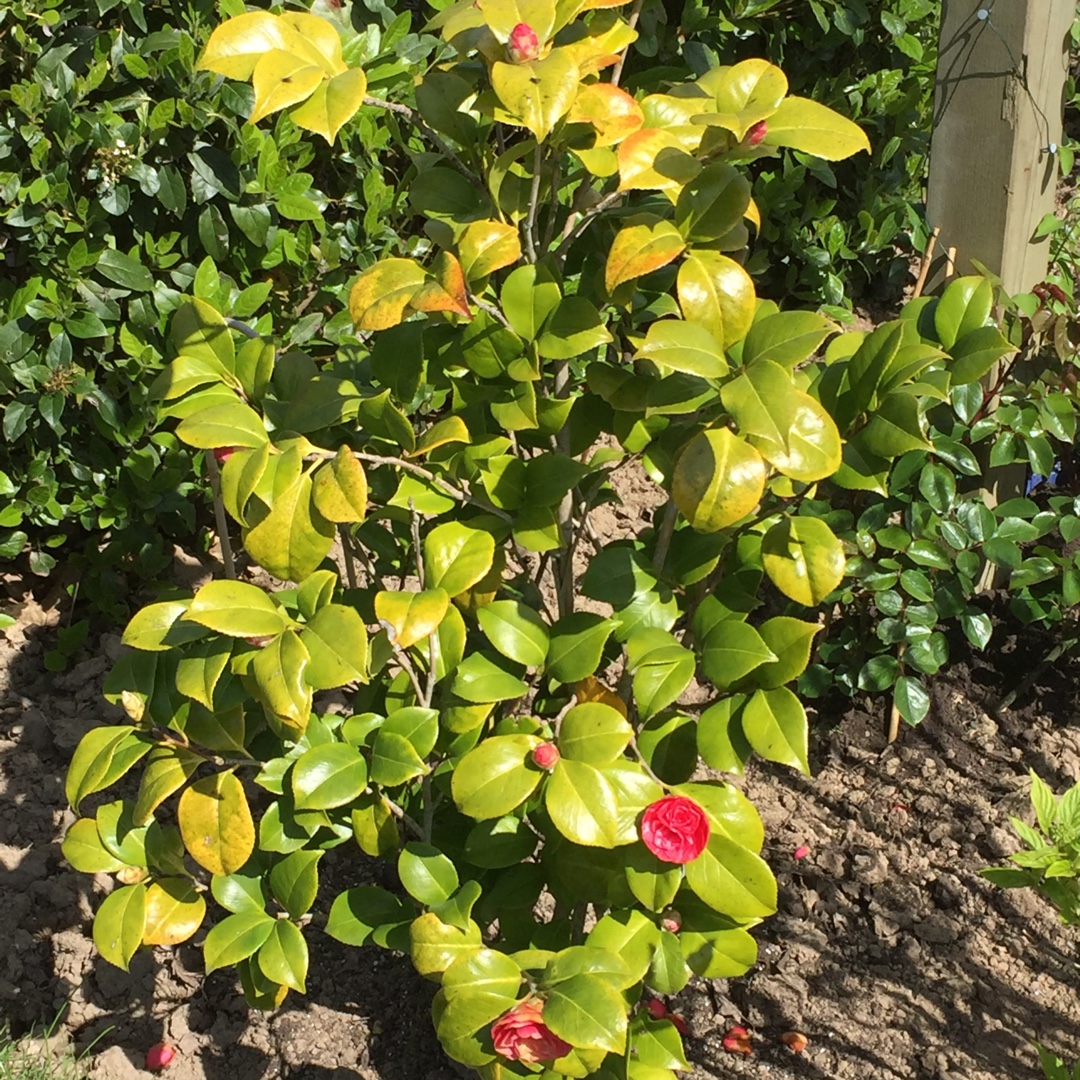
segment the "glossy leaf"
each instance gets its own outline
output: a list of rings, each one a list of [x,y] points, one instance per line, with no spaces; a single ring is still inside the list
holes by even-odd
[[[648,359],[665,369],[708,378],[719,378],[728,372],[728,364],[720,343],[709,330],[695,322],[664,318],[651,324],[644,341],[635,355],[635,359]]]
[[[487,738],[459,761],[452,776],[452,791],[455,804],[462,813],[478,820],[500,818],[512,812],[532,794],[544,774],[528,762],[531,752],[542,741],[533,735],[501,735]]]
[[[811,100],[797,97],[786,97],[768,120],[768,129],[762,144],[769,146],[785,146],[832,161],[841,160],[861,151],[870,152],[870,144],[864,132],[854,123],[827,107]]]
[[[740,264],[721,253],[701,250],[689,255],[680,268],[677,279],[678,300],[684,318],[705,328],[727,348],[744,338],[752,323],[757,295],[752,280]]]
[[[458,522],[448,522],[438,526],[429,533],[424,542],[425,581],[428,589],[441,589],[451,596],[456,596],[473,586],[487,574],[493,564],[495,544],[492,535],[485,530],[474,528]]]
[[[684,447],[676,462],[673,479],[672,496],[679,510],[695,529],[704,532],[714,532],[734,524],[751,512],[758,505],[764,490],[765,466],[760,453],[725,427],[700,432]]]
[[[847,560],[842,545],[826,522],[815,517],[788,516],[770,528],[762,539],[761,554],[763,566],[770,579],[785,595],[799,603],[809,606],[818,605],[841,584]]]
[[[808,749],[808,726],[805,712],[798,698],[786,686],[768,690],[758,690],[753,694],[743,710],[741,720],[743,733],[754,750],[767,759],[797,768],[809,776]]]
[[[495,648],[504,656],[527,667],[538,668],[543,666],[548,653],[549,635],[547,626],[534,611],[519,601],[503,600],[486,604],[477,611],[477,619],[484,634]]]
[[[290,774],[292,791],[297,810],[324,810],[348,804],[363,791],[367,783],[367,767],[365,759],[355,747],[337,742],[315,746],[303,753],[296,762]]]
[[[146,903],[147,887],[142,884],[119,887],[109,894],[101,904],[94,919],[93,930],[94,943],[102,958],[125,971],[141,943],[146,923]]]
[[[145,917],[142,944],[172,946],[187,940],[195,934],[201,925],[206,911],[206,904],[202,895],[195,890],[188,879],[176,877],[158,879],[148,886],[145,897]]]
[[[197,863],[213,874],[228,875],[240,869],[247,861],[255,848],[255,830],[244,789],[239,779],[231,772],[225,771],[195,782],[182,793],[177,810],[177,819],[185,847]]]
[[[674,260],[685,248],[683,237],[671,223],[661,219],[654,222],[629,225],[618,232],[609,250],[605,271],[605,287],[610,294],[621,284],[657,270]]]
[[[400,648],[407,648],[434,633],[444,617],[450,602],[450,597],[441,587],[419,592],[378,592],[375,598],[375,611],[377,619],[393,634],[392,639]]]
[[[538,141],[546,139],[558,121],[566,115],[574,101],[580,79],[580,72],[574,61],[563,50],[553,49],[546,58],[528,61],[522,64],[512,64],[496,61],[491,70],[491,84],[506,113],[498,113],[500,119],[528,128]]]

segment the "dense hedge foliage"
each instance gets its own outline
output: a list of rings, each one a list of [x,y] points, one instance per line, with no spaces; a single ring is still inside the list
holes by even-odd
[[[4,413],[0,451],[0,558],[12,559],[28,548],[31,570],[48,574],[61,547],[71,559],[81,549],[98,572],[83,580],[83,595],[107,605],[124,591],[116,572],[156,573],[171,553],[166,537],[191,535],[196,526],[188,455],[168,433],[151,434],[147,389],[165,351],[163,329],[185,292],[208,293],[228,314],[247,319],[281,316],[293,343],[335,341],[340,324],[327,326],[326,301],[390,241],[397,188],[404,177],[367,169],[368,154],[388,141],[388,130],[361,121],[344,151],[331,159],[325,146],[302,137],[286,117],[267,131],[244,125],[251,92],[193,68],[216,12],[213,3],[50,3],[41,5],[7,4],[1,13],[0,100],[8,122],[0,126],[0,237],[7,265],[0,286],[0,400]],[[385,11],[384,26],[372,24],[354,48],[372,68],[375,91],[408,79],[409,65],[431,47],[411,32],[411,17]],[[197,278],[207,256],[218,266]]]

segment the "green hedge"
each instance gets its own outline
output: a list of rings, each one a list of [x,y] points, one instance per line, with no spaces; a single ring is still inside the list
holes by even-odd
[[[290,328],[293,343],[335,343],[342,309],[336,298],[353,273],[398,240],[392,230],[396,178],[368,169],[369,152],[388,137],[363,119],[343,154],[301,135],[285,117],[269,132],[242,125],[251,91],[194,70],[194,63],[218,11],[213,3],[44,0],[44,4],[8,4],[0,12],[0,240],[6,265],[0,286],[0,560],[25,559],[33,571],[47,575],[61,558],[81,568],[83,595],[110,606],[126,584],[118,575],[152,576],[171,554],[170,536],[190,536],[196,524],[187,453],[169,434],[152,434],[147,389],[164,358],[166,321],[185,293],[200,292],[240,319],[273,318]],[[384,11],[356,44],[373,74],[372,94],[410,75],[410,62],[430,52],[432,41],[412,34],[410,15]]]

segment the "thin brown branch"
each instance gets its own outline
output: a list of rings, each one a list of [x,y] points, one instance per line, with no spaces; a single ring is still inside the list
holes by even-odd
[[[627,45],[620,55],[613,70],[611,80],[611,85],[617,88],[621,79],[626,57],[631,45]],[[643,0],[635,0],[627,21],[631,30],[635,29],[640,16],[643,4]]]

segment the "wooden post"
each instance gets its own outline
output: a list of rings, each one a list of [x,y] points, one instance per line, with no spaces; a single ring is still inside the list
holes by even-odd
[[[939,256],[930,266],[930,288],[940,287],[950,275],[974,273],[973,259],[1000,276],[1007,294],[1023,293],[1045,278],[1048,264],[1049,238],[1033,239],[1035,228],[1044,215],[1054,209],[1059,170],[1055,150],[1062,139],[1064,90],[1069,60],[1069,33],[1076,11],[1076,0],[943,0],[927,203],[927,220],[936,233]],[[1024,493],[1027,471],[1020,463],[991,469],[983,459],[982,494],[989,507]],[[979,589],[1001,584],[1003,575],[987,562]],[[985,382],[992,385],[999,375],[996,365]]]
[[[1058,175],[1056,156],[1047,149],[1062,142],[1063,91],[1068,70],[1068,36],[1076,10],[1076,0],[943,0],[927,205],[929,225],[940,230],[938,249],[943,255],[956,248],[956,274],[971,274],[973,258],[1001,277],[1007,293],[1025,292],[1045,277],[1049,241],[1031,239],[1038,221],[1053,208]],[[943,266],[931,266],[931,287],[941,278]]]

